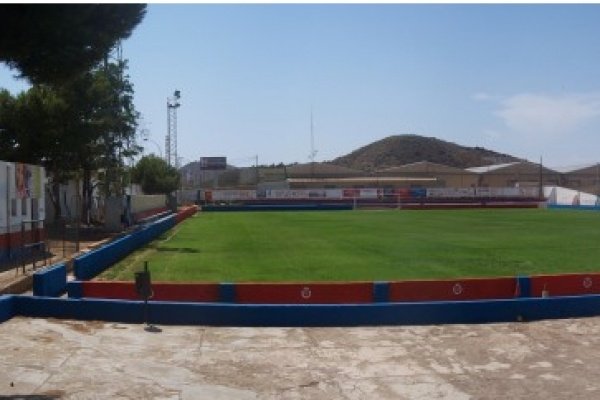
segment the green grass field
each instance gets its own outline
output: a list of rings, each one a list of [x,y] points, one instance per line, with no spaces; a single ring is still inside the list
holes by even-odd
[[[586,211],[529,210],[379,211],[200,213],[181,224],[148,246],[136,252],[101,275],[99,279],[133,280],[133,272],[143,269],[143,261],[149,261],[153,281],[263,282],[268,281],[362,281],[494,276],[600,271],[600,213]]]

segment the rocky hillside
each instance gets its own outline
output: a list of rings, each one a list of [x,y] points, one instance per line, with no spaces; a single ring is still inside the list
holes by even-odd
[[[505,154],[499,153],[479,147],[467,147],[435,138],[416,135],[396,135],[380,140],[358,149],[344,156],[334,159],[331,163],[338,165],[361,170],[369,171],[402,165],[420,161],[428,161],[460,168],[465,168],[500,163],[518,161],[518,158]]]

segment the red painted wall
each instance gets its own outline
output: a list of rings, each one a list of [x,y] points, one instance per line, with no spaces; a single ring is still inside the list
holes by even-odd
[[[592,273],[588,274],[573,274],[531,276],[531,297],[540,297],[544,288],[548,291],[549,296],[563,296],[589,294],[600,294],[600,273]]]
[[[320,283],[245,283],[235,284],[235,302],[251,304],[345,304],[370,303],[374,301],[373,294],[374,284],[370,282],[348,283]],[[444,301],[512,298],[519,295],[516,278],[493,278],[429,281],[405,281],[389,283],[389,302]],[[592,274],[548,275],[531,277],[531,297],[541,297],[544,289],[548,290],[550,296],[559,296],[593,294],[600,294],[600,273]],[[220,285],[216,283],[159,283],[153,283],[154,300],[171,301],[214,302],[220,301]],[[133,282],[83,281],[83,297],[91,297],[138,300]]]
[[[34,231],[25,231],[23,236],[20,230],[13,232],[9,234],[0,234],[0,249],[4,249],[8,248],[9,244],[13,248],[21,246],[23,242],[26,244],[45,240],[46,236],[45,228],[40,228]]]
[[[499,203],[430,203],[418,204],[416,203],[402,204],[402,209],[417,209],[440,210],[462,209],[491,208],[495,209],[500,208],[539,208],[539,204],[536,202],[510,202],[502,203],[498,202]]]
[[[176,218],[176,223],[179,223],[196,213],[198,208],[196,205],[179,210],[177,213]]]
[[[154,293],[152,300],[159,301],[180,301],[203,302],[217,302],[219,299],[219,284],[203,284],[153,283],[152,286]],[[117,299],[140,300],[135,290],[135,284],[131,282],[82,281],[83,289],[83,297],[108,298]]]
[[[390,282],[389,302],[417,301],[440,301],[488,299],[514,298],[517,293],[517,279],[512,278],[471,279],[453,280],[431,281],[414,281]]]
[[[139,221],[141,220],[160,213],[164,212],[168,210],[166,207],[161,207],[153,209],[152,209],[140,212],[133,214],[133,217],[134,221]]]
[[[348,303],[369,303],[373,302],[373,282],[365,282],[363,283],[276,283],[236,284],[235,288],[236,292],[236,303],[242,303],[267,304],[325,304]]]

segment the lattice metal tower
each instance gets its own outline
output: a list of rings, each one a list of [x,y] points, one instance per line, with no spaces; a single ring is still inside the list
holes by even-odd
[[[167,128],[168,130],[165,141],[165,160],[168,165],[179,168],[179,163],[177,151],[177,110],[180,106],[179,100],[180,98],[180,91],[175,89],[173,96],[167,98]]]

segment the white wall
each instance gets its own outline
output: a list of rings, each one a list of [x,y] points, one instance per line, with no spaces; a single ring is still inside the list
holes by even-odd
[[[557,186],[544,186],[544,194],[548,199],[548,204],[553,205],[583,205],[592,206],[599,205],[599,201],[598,196],[584,192]]]
[[[163,207],[166,207],[166,195],[131,195],[131,212],[135,214],[141,212]]]

